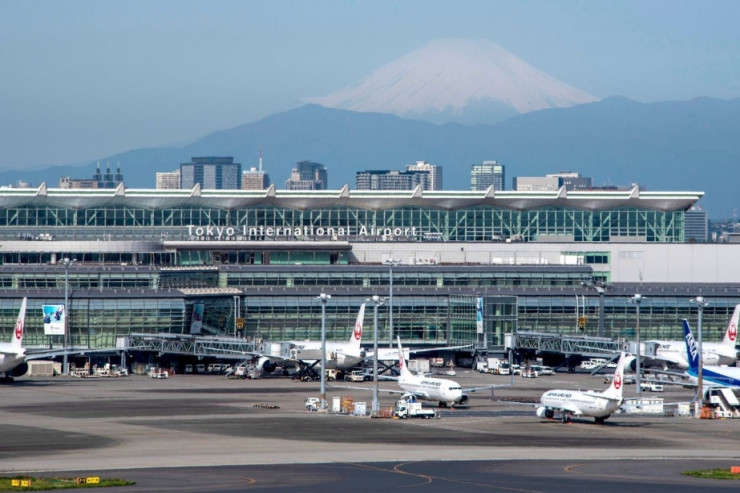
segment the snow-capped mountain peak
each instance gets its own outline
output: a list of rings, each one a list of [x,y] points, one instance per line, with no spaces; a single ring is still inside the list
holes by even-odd
[[[463,123],[492,123],[506,117],[546,108],[565,107],[596,101],[596,97],[566,84],[540,71],[494,43],[484,40],[445,39],[432,42],[425,46],[379,68],[357,83],[324,97],[309,98],[307,101],[328,107],[363,112],[389,113],[408,118],[418,118],[437,122],[456,121]]]

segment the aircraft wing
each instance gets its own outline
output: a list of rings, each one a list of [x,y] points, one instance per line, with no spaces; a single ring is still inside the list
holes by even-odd
[[[88,354],[105,353],[115,353],[121,351],[115,348],[101,349],[81,349],[69,348],[65,349],[61,348],[60,349],[35,351],[30,353],[26,352],[26,360],[34,360],[50,358],[67,355],[77,355],[79,356]]]
[[[373,391],[373,387],[347,386],[349,385],[326,385],[329,387],[339,389],[344,389],[359,390],[371,392]],[[378,391],[383,392],[394,394],[410,394],[409,392],[398,389],[391,389],[379,388]]]
[[[463,388],[462,391],[463,394],[468,393],[473,393],[477,391],[494,389],[497,388],[510,387],[513,385],[509,384],[498,384],[496,385],[492,385],[476,387],[467,388]]]
[[[583,395],[586,395],[590,397],[603,399],[611,401],[621,401],[624,399],[621,397],[609,397],[597,392],[592,393],[590,392],[583,392]]]
[[[574,404],[569,403],[565,403],[561,406],[556,407],[548,406],[548,408],[556,411],[572,413],[574,415],[581,415],[582,411]]]
[[[469,348],[473,346],[473,344],[466,344],[468,345],[452,346],[441,347],[425,348],[412,350],[408,350],[410,354],[418,354],[428,352],[442,351],[447,350],[451,350]]]

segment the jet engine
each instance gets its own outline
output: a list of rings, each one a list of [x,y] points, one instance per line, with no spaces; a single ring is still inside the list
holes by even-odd
[[[29,367],[28,363],[24,361],[24,362],[14,368],[13,369],[6,372],[9,375],[13,377],[19,377],[23,376],[28,372],[29,368]]]
[[[255,366],[257,371],[261,373],[270,373],[274,371],[278,366],[269,358],[262,356],[257,361]]]
[[[469,400],[469,396],[463,393],[460,399],[456,404],[462,406],[464,406],[468,404]]]
[[[536,411],[536,415],[541,418],[552,419],[554,416],[554,411],[543,406],[539,406]]]

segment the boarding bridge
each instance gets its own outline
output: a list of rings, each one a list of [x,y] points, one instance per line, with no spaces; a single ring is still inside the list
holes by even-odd
[[[172,334],[133,334],[125,337],[119,337],[117,343],[117,349],[125,351],[145,351],[158,353],[159,355],[168,354],[203,357],[214,357],[228,359],[243,359],[255,354],[255,346],[254,342],[232,337],[216,337],[208,336],[198,337],[190,335]]]
[[[585,357],[598,357],[610,359],[625,349],[621,343],[608,338],[585,336],[562,335],[550,333],[519,331],[514,334],[514,350],[531,350],[540,353],[546,352],[563,354],[566,358],[572,355],[579,355]]]

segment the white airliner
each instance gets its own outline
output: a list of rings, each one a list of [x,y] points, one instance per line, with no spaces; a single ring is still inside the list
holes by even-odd
[[[26,361],[26,352],[22,345],[22,340],[24,332],[24,328],[27,299],[23,298],[12,336],[11,342],[0,342],[0,374],[5,374],[8,379],[12,380],[13,377],[24,375],[28,369],[28,365]]]
[[[365,308],[364,302],[360,307],[354,327],[347,342],[339,342],[325,341],[326,358],[325,368],[330,369],[346,370],[360,365],[365,357],[365,353],[361,346]],[[286,354],[271,354],[264,352],[259,354],[255,365],[257,370],[264,373],[270,373],[278,366],[286,362],[294,362],[311,369],[321,362],[322,341],[309,340],[305,341],[290,341],[276,344],[289,346]]]
[[[736,367],[709,365],[703,364],[702,368],[703,392],[706,388],[717,387],[740,388],[740,368]],[[687,320],[683,319],[685,349],[690,356],[689,361],[689,367],[686,373],[690,378],[696,382],[698,378],[699,357],[698,344],[694,338]]]
[[[560,413],[563,423],[570,422],[573,416],[595,418],[596,423],[603,423],[608,417],[619,409],[623,402],[623,395],[625,355],[622,352],[609,388],[602,392],[563,390],[558,389],[545,392],[540,399],[540,404],[536,411],[537,417],[552,419],[556,413]]]
[[[474,392],[478,390],[489,389],[502,386],[504,385],[487,386],[463,389],[459,383],[448,379],[429,377],[421,375],[415,375],[407,368],[403,350],[399,336],[398,341],[398,356],[400,375],[397,381],[402,390],[405,395],[414,397],[421,400],[434,401],[439,402],[439,407],[444,407],[456,405],[465,405],[469,401],[468,392]]]
[[[733,365],[737,360],[737,353],[735,347],[737,336],[737,329],[740,316],[740,304],[736,305],[722,341],[721,343],[705,342],[702,345],[702,357],[704,365]],[[649,341],[657,344],[655,357],[654,359],[662,362],[669,366],[684,370],[689,369],[689,361],[684,340],[674,341],[667,341],[659,340],[657,341]]]

